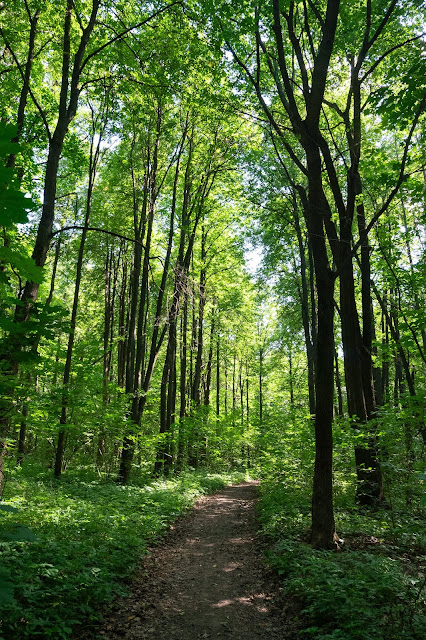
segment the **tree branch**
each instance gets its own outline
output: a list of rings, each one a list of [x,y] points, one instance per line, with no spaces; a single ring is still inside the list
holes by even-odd
[[[93,227],[85,227],[81,225],[74,225],[70,226],[67,226],[55,231],[53,231],[51,235],[52,237],[64,231],[73,230],[82,230],[86,229],[88,231],[95,231],[103,233],[137,244],[141,246],[145,249],[145,245],[141,242],[118,233],[107,230],[101,228]]]
[[[395,186],[384,203],[376,213],[366,227],[364,237],[366,237],[381,216],[387,209],[398,192],[403,182],[406,180],[405,169],[408,158],[409,149],[416,125],[424,109],[426,101],[426,94],[422,100],[415,115],[409,133],[405,143],[403,156],[401,162],[399,174],[397,182]],[[362,240],[360,238],[354,246],[352,253],[353,256],[361,245]]]
[[[379,57],[370,68],[360,79],[360,83],[363,83],[365,79],[369,76],[386,57],[394,51],[421,38],[426,35],[426,31],[392,47]]]
[[[102,45],[86,56],[79,69],[79,73],[80,75],[91,58],[92,58],[102,51],[102,50],[119,40],[132,31],[144,25],[150,21],[163,13],[172,7],[176,5],[182,5],[182,0],[176,0],[150,15],[149,17],[133,26],[127,28]]]

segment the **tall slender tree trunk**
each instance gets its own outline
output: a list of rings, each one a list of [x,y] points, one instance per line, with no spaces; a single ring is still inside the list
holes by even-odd
[[[218,422],[220,418],[220,337],[218,333],[216,341],[216,416]]]
[[[206,371],[206,375],[204,393],[204,405],[209,407],[210,403],[210,394],[212,374],[213,358],[213,353],[215,338],[215,309],[213,309],[212,314],[210,333],[210,340]]]
[[[356,305],[352,267],[347,261],[340,273],[340,308],[342,324],[342,337],[344,353],[345,373],[348,402],[348,412],[350,417],[356,416],[356,426],[364,425],[365,431],[364,442],[355,447],[355,457],[357,473],[357,500],[361,504],[374,506],[383,499],[383,482],[379,462],[377,458],[377,448],[374,435],[369,432],[368,423],[375,414],[375,408],[371,361],[371,354],[367,353],[363,344],[359,326]]]
[[[240,411],[241,423],[241,427],[243,427],[244,423],[244,396],[243,373],[243,365],[242,358],[240,358],[238,379],[240,396]]]
[[[67,429],[66,429],[70,399],[70,383],[73,351],[75,338],[79,297],[81,283],[85,243],[87,238],[93,191],[100,151],[101,135],[99,135],[96,147],[94,149],[94,141],[95,131],[93,122],[93,127],[90,152],[89,181],[87,195],[85,217],[80,243],[77,262],[74,295],[71,316],[67,350],[62,385],[61,408],[61,412],[59,421],[60,425],[55,455],[54,476],[58,479],[62,473]]]
[[[188,319],[188,295],[186,290],[184,296],[183,312],[181,320],[181,339],[180,362],[180,399],[179,422],[178,448],[177,459],[177,466],[180,471],[184,466],[185,437],[184,428],[184,419],[187,415],[186,381],[187,373],[187,341]]]
[[[78,105],[79,89],[78,85],[81,73],[81,66],[89,40],[93,30],[99,6],[99,0],[93,0],[91,15],[87,26],[82,33],[80,43],[71,68],[71,29],[73,6],[73,0],[67,0],[65,14],[64,25],[62,71],[59,111],[55,129],[49,141],[49,147],[45,173],[42,213],[38,228],[32,257],[37,266],[44,266],[51,239],[54,219],[58,171],[64,140],[70,124],[76,114]],[[17,307],[16,316],[16,321],[25,321],[29,319],[31,306],[37,299],[39,284],[31,281],[27,281],[22,296],[23,306]]]
[[[261,346],[259,349],[259,423],[261,427],[263,423],[263,371],[264,351]]]
[[[299,291],[301,304],[302,319],[305,341],[308,375],[309,410],[311,415],[315,415],[315,359],[314,344],[311,335],[311,329],[309,309],[309,292],[307,276],[307,269],[305,251],[301,229],[300,225],[296,194],[294,192],[293,197],[293,204],[294,220],[299,249],[300,261],[301,291]],[[308,205],[305,190],[300,186],[298,190],[302,200],[302,204],[305,210]],[[312,313],[314,313],[315,305],[313,301],[313,306]],[[316,322],[313,317],[313,324]]]
[[[127,323],[126,318],[127,312],[128,270],[126,259],[124,258],[122,263],[121,272],[121,279],[119,297],[118,324],[117,364],[117,383],[121,388],[125,387],[126,354],[127,350]]]
[[[293,365],[291,348],[290,346],[288,353],[289,375],[289,385],[290,401],[290,405],[293,410],[294,408],[294,398],[293,377]]]
[[[341,380],[340,373],[339,363],[337,349],[335,352],[335,376],[336,384],[337,402],[338,400],[337,409],[337,415],[342,418],[343,414],[343,400]]]
[[[206,241],[206,233],[203,225],[202,229],[201,248],[201,264],[203,265],[200,271],[199,292],[199,298],[198,319],[194,328],[196,354],[193,381],[192,382],[192,392],[191,396],[193,402],[196,407],[200,406],[201,402],[201,396],[200,392],[202,368],[204,340],[204,322],[205,294],[205,286],[206,274],[204,266],[206,255],[206,251],[205,247]]]
[[[233,356],[232,379],[232,425],[235,430],[235,424],[236,402],[236,351],[234,346]]]
[[[30,31],[28,45],[28,50],[23,79],[23,83],[20,95],[16,124],[17,126],[17,131],[15,136],[12,140],[12,142],[18,142],[20,141],[25,121],[26,109],[30,87],[30,82],[33,63],[34,59],[35,43],[38,22],[40,15],[40,9],[37,8],[32,17],[29,13]],[[8,158],[7,163],[7,167],[14,167],[16,160],[16,153],[11,153]],[[10,48],[9,44],[2,29],[0,28],[3,38],[9,49]]]
[[[227,417],[228,411],[228,362],[226,357],[225,355],[224,368],[224,383],[225,381],[224,388],[224,409],[225,417]]]

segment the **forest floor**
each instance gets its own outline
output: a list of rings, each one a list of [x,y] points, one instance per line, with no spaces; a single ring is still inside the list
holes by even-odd
[[[294,617],[294,604],[284,600],[275,577],[264,561],[262,543],[257,534],[255,507],[258,486],[256,482],[252,481],[234,486],[230,486],[211,496],[200,499],[191,512],[177,521],[163,541],[149,552],[137,573],[131,587],[132,591],[130,597],[119,599],[93,637],[109,640],[142,640],[146,639],[167,640],[231,639],[236,640],[293,640],[297,635],[297,622],[292,621]]]

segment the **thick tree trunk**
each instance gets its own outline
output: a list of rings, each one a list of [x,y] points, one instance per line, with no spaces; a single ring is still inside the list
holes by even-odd
[[[319,147],[313,142],[314,136],[305,131],[303,144],[306,153],[308,176],[308,208],[307,212],[308,232],[310,236],[314,265],[317,296],[317,319],[315,387],[316,394],[315,433],[315,460],[312,499],[312,518],[311,543],[314,548],[332,548],[335,530],[333,504],[332,477],[333,438],[332,432],[334,385],[334,287],[335,275],[330,268],[325,238],[325,228],[327,224],[328,207],[323,190],[322,181],[322,167]]]
[[[355,299],[354,280],[351,262],[345,258],[340,267],[340,307],[345,368],[345,373],[348,404],[348,413],[351,419],[355,418],[355,427],[364,426],[364,443],[355,447],[355,456],[357,475],[357,499],[360,504],[374,506],[383,500],[383,483],[374,434],[369,432],[368,422],[375,416],[375,404],[373,387],[371,354],[367,352],[364,346],[359,325]]]
[[[312,235],[312,246],[316,279],[318,320],[315,387],[316,393],[315,434],[315,461],[312,500],[312,520],[311,543],[314,548],[331,548],[333,544],[333,537],[335,530],[333,506],[332,479],[332,466],[333,444],[332,430],[334,383],[333,368],[334,346],[334,329],[333,325],[334,305],[334,275],[329,268],[327,252],[325,245],[323,224],[317,208],[322,199],[317,186],[311,178],[309,195],[310,205],[310,231]],[[318,172],[311,172],[314,177]]]

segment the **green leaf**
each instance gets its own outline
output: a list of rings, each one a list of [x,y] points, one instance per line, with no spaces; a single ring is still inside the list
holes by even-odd
[[[14,513],[18,512],[18,510],[17,508],[10,505],[4,504],[0,504],[0,511],[14,512]]]
[[[41,283],[43,279],[41,268],[36,266],[33,259],[9,247],[0,246],[0,261],[9,264],[19,272],[20,276],[34,282]]]
[[[0,577],[0,602],[5,604],[9,604],[14,602],[13,594],[14,586],[12,582],[5,580]]]
[[[22,542],[32,542],[37,539],[36,535],[27,527],[23,525],[17,525],[12,529],[0,531],[0,538],[7,541]]]

